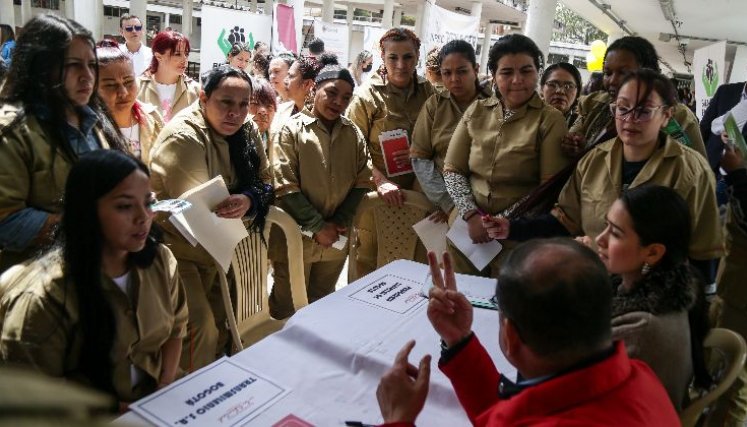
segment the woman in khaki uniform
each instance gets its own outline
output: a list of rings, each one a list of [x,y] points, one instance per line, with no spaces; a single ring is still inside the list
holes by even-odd
[[[304,235],[303,240],[305,278],[309,302],[313,302],[333,292],[347,256],[347,244],[342,250],[331,246],[347,233],[359,203],[370,188],[371,169],[365,143],[360,132],[352,122],[341,116],[353,96],[354,82],[348,70],[336,65],[326,65],[315,79],[314,103],[311,111],[306,109],[291,119],[276,136],[276,163],[274,167],[278,205],[291,215],[302,229],[311,233],[311,237]],[[275,283],[270,301],[275,314],[281,313],[281,318],[292,311],[287,254],[279,253],[272,258]]]
[[[563,143],[564,152],[571,157],[576,157],[593,146],[613,138],[617,135],[615,123],[608,106],[617,98],[617,93],[623,81],[629,73],[644,68],[661,72],[658,62],[659,56],[651,43],[642,37],[626,36],[617,40],[610,45],[605,54],[603,83],[605,90],[592,93],[579,102],[579,116]],[[705,147],[696,116],[683,104],[677,103],[673,108],[673,114],[665,130],[670,136],[706,157]]]
[[[26,31],[19,37],[12,66],[0,91],[0,204],[0,273],[12,265],[26,260],[51,240],[50,232],[59,221],[60,202],[68,172],[81,154],[102,148],[123,148],[123,141],[106,110],[94,94],[97,82],[94,42],[90,32],[75,22],[53,15],[39,15],[25,25]]]
[[[151,45],[153,56],[150,66],[138,79],[138,100],[156,106],[164,121],[168,122],[179,112],[197,101],[200,91],[200,85],[185,74],[187,67],[190,48],[189,40],[180,33],[172,31],[161,31],[154,38]]]
[[[288,121],[293,116],[303,110],[309,101],[309,97],[314,87],[314,80],[323,66],[337,62],[336,56],[331,54],[323,54],[318,59],[311,57],[300,57],[292,61],[284,81],[288,101],[279,105],[270,130],[270,138],[274,139],[275,135]]]
[[[446,155],[444,174],[447,189],[457,208],[457,214],[467,222],[470,238],[476,243],[488,242],[489,238],[480,218],[485,214],[495,215],[505,211],[565,166],[567,162],[560,150],[560,143],[567,130],[563,114],[542,101],[536,91],[542,54],[532,40],[522,35],[514,34],[502,38],[491,47],[488,64],[499,92],[493,97],[475,102],[467,109],[455,130]],[[455,248],[450,246],[450,252],[459,272],[497,276],[500,256],[496,257],[484,271],[480,272]],[[512,242],[504,242],[503,256],[511,248]]]
[[[157,196],[161,199],[177,198],[187,191],[221,175],[225,181],[231,195],[215,207],[215,214],[225,218],[253,217],[252,231],[263,231],[265,215],[273,198],[272,188],[262,181],[261,164],[265,158],[255,127],[247,118],[252,91],[250,77],[244,72],[226,65],[210,70],[198,102],[167,124],[161,133],[151,154],[152,183]],[[165,241],[177,258],[179,273],[186,290],[190,313],[188,336],[185,340],[181,362],[183,368],[191,372],[214,361],[227,341],[223,326],[226,314],[221,301],[215,262],[201,245],[193,246],[164,218],[158,218],[165,231]],[[225,334],[226,342],[218,342]]]
[[[466,108],[477,99],[486,99],[491,95],[480,86],[477,77],[478,68],[474,48],[465,40],[453,40],[442,47],[438,56],[438,65],[445,89],[429,98],[422,109],[414,128],[410,155],[414,170],[421,188],[431,202],[439,208],[430,217],[432,221],[445,222],[454,205],[447,191],[443,176],[444,159],[453,133]]]
[[[188,316],[186,298],[176,270],[176,260],[166,247],[158,243],[151,229],[153,201],[147,166],[120,151],[101,150],[84,155],[72,169],[67,180],[59,246],[9,274],[0,303],[0,358],[4,363],[25,365],[48,375],[77,381],[117,397],[122,408],[175,380]]]
[[[96,53],[99,60],[99,77],[98,94],[106,104],[122,134],[128,143],[128,150],[147,165],[150,158],[150,151],[158,135],[163,127],[163,121],[155,106],[136,101],[137,87],[136,78],[132,62],[129,56],[120,50],[115,42],[106,40],[100,43]]]
[[[553,235],[586,235],[595,239],[606,227],[606,213],[621,193],[627,189],[650,183],[671,187],[688,203],[693,221],[689,255],[691,261],[708,279],[712,274],[707,270],[709,261],[723,255],[723,238],[716,202],[714,178],[705,159],[695,151],[679,143],[661,131],[669,121],[677,102],[674,89],[666,77],[652,70],[642,69],[632,73],[621,86],[616,101],[611,108],[616,119],[618,137],[598,145],[581,159],[575,171],[561,192],[556,206],[551,215],[520,219],[490,218],[491,237],[520,240]]]
[[[402,28],[394,28],[387,31],[379,40],[383,66],[357,90],[346,112],[346,116],[363,132],[372,161],[373,181],[377,191],[387,204],[394,206],[403,206],[404,196],[400,189],[412,189],[416,181],[413,173],[391,177],[387,175],[379,139],[382,132],[397,130],[405,131],[411,143],[413,129],[421,109],[427,99],[435,93],[432,85],[416,73],[416,66],[419,58],[420,40],[412,31]],[[361,274],[365,274],[377,268],[377,241],[374,216],[372,214],[360,219],[358,232],[359,244],[357,264],[357,271]],[[394,153],[394,159],[399,165],[409,163],[409,150],[402,150]]]

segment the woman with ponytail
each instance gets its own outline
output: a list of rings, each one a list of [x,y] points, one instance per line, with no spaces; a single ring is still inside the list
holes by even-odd
[[[387,31],[379,41],[383,66],[357,90],[345,114],[359,127],[363,134],[373,163],[373,181],[378,193],[385,202],[392,206],[402,206],[404,202],[404,194],[401,190],[412,190],[416,181],[413,173],[391,176],[387,175],[380,139],[383,132],[399,130],[405,133],[411,143],[413,137],[412,132],[421,109],[427,99],[435,93],[431,84],[415,72],[419,58],[421,43],[419,38],[410,30],[402,28],[394,28]],[[374,215],[368,215],[361,219],[358,234],[360,246],[358,250],[358,273],[365,274],[377,268],[377,240]],[[394,152],[394,160],[400,167],[410,163],[409,150],[405,149]],[[421,261],[425,262],[425,253],[423,249]]]
[[[209,71],[205,76],[199,101],[167,124],[157,140],[151,155],[152,182],[157,196],[162,199],[178,198],[187,191],[221,175],[231,195],[215,207],[215,214],[224,218],[251,218],[251,232],[261,232],[264,227],[264,219],[273,200],[272,188],[266,184],[270,173],[257,129],[251,121],[246,119],[249,112],[252,93],[252,79],[244,72],[225,64]],[[179,261],[179,273],[184,284],[190,309],[189,328],[181,361],[182,367],[190,372],[212,362],[228,342],[227,335],[219,335],[226,316],[220,297],[217,272],[214,261],[201,245],[193,246],[164,218],[159,218],[165,232],[165,240]]]
[[[24,365],[51,376],[64,378],[85,384],[116,397],[121,408],[174,381],[181,351],[181,341],[186,332],[187,302],[176,268],[176,260],[169,250],[158,242],[156,230],[152,228],[152,196],[147,168],[138,160],[114,150],[99,150],[84,155],[73,167],[67,180],[61,226],[55,247],[40,257],[10,274],[0,306],[0,358],[4,363]]]
[[[445,89],[431,96],[426,102],[415,125],[410,152],[412,164],[419,183],[429,200],[438,208],[431,216],[432,221],[445,222],[454,205],[447,191],[443,176],[444,161],[451,137],[464,112],[475,100],[490,98],[490,92],[482,88],[477,77],[478,69],[474,47],[464,40],[453,40],[444,45],[438,53],[437,65]]]
[[[687,404],[689,386],[694,377],[696,386],[707,389],[711,382],[703,357],[703,341],[708,331],[707,312],[702,281],[688,263],[688,249],[691,233],[691,218],[688,205],[682,197],[671,188],[655,185],[646,185],[625,191],[606,214],[606,228],[596,239],[597,252],[612,276],[614,288],[612,322],[613,340],[624,340],[629,356],[645,361],[657,375],[667,390],[677,411]]]

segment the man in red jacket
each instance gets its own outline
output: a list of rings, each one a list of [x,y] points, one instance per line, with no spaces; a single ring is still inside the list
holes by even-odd
[[[428,317],[442,340],[442,352],[439,367],[451,381],[459,400],[473,424],[480,426],[565,426],[569,425],[678,426],[679,420],[665,390],[649,367],[642,362],[629,359],[621,342],[612,343],[610,322],[612,288],[605,268],[594,251],[570,239],[532,240],[519,246],[509,255],[501,269],[496,294],[500,326],[499,343],[504,356],[518,371],[518,381],[512,382],[497,371],[486,351],[472,332],[472,307],[464,295],[458,292],[450,258],[444,254],[445,276],[441,275],[434,253],[428,254],[435,288],[430,293]],[[417,368],[406,361],[414,342],[410,342],[402,349],[393,366],[382,378],[377,392],[380,408],[387,426],[412,426],[425,401],[428,385],[430,356],[425,357]]]

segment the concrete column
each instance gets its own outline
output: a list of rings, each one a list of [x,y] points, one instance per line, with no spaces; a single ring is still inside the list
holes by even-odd
[[[395,27],[399,27],[402,25],[403,9],[398,7],[394,9],[394,13],[393,24]]]
[[[74,17],[74,6],[73,4],[74,0],[65,0],[64,3],[64,11],[65,17],[69,19],[73,19]]]
[[[607,45],[608,46],[618,39],[622,38],[624,35],[623,33],[618,31],[619,32],[612,32],[608,34]]]
[[[29,20],[33,17],[32,12],[31,4],[31,0],[22,0],[21,5],[21,26],[25,25]]]
[[[528,5],[526,30],[524,34],[529,37],[535,42],[546,58],[549,52],[549,46],[552,34],[554,16],[557,0],[531,0]]]
[[[394,0],[385,0],[384,5],[382,20],[381,26],[383,29],[387,29],[392,28],[393,22]]]
[[[488,62],[488,56],[490,48],[492,45],[491,41],[491,37],[495,30],[497,24],[493,23],[488,23],[485,28],[484,37],[483,37],[481,53],[480,60],[480,66],[479,73],[490,74],[487,66]]]
[[[274,3],[273,0],[265,0],[264,4],[263,13],[266,15],[272,15],[273,11],[273,7]]]
[[[143,25],[146,26],[147,24],[147,0],[130,0],[130,4],[129,11],[130,14],[139,17]],[[66,2],[77,2],[77,0],[66,0]],[[148,29],[149,28],[144,28],[145,33]]]
[[[258,1],[256,0],[251,0],[251,6],[250,11],[253,13],[258,13]]]
[[[349,28],[349,34],[352,34],[352,27],[354,19],[355,4],[351,3],[348,3],[347,7],[346,22]]]
[[[183,8],[182,25],[181,24],[182,32],[188,39],[192,39],[193,21],[193,0],[185,0]]]
[[[13,0],[0,0],[0,23],[8,25],[15,30],[15,16]],[[67,3],[71,0],[69,0],[65,3]]]
[[[425,32],[429,18],[429,7],[426,6],[426,2],[431,5],[435,5],[435,0],[424,0],[418,2],[416,12],[416,16],[415,33],[422,41],[426,35]]]
[[[322,11],[322,21],[326,23],[334,23],[334,0],[323,0]]]
[[[475,16],[480,17],[482,14],[482,8],[483,6],[481,1],[473,1],[471,5],[471,16]]]
[[[163,30],[171,26],[170,19],[170,14],[168,13],[164,13],[164,18],[163,22],[164,22],[163,26]],[[185,3],[184,5],[186,6],[186,3],[190,1],[188,0],[183,3]]]

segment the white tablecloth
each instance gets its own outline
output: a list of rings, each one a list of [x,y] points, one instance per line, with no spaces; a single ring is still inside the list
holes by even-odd
[[[270,426],[287,415],[292,414],[316,426],[341,426],[347,420],[356,420],[371,424],[382,423],[375,394],[379,379],[392,363],[397,352],[410,338],[418,341],[409,359],[415,366],[424,354],[433,355],[430,390],[425,407],[417,421],[420,426],[443,425],[454,426],[469,425],[469,421],[460,406],[447,378],[436,368],[440,352],[439,339],[426,317],[426,298],[402,315],[349,297],[381,277],[390,274],[421,283],[427,278],[428,269],[426,265],[400,259],[297,312],[287,323],[284,329],[233,356],[233,360],[291,389],[290,393],[252,421],[249,425]],[[503,358],[498,345],[498,311],[475,308],[473,329],[489,352],[499,370],[513,377],[516,370]],[[148,425],[131,411],[118,420],[138,425]]]

